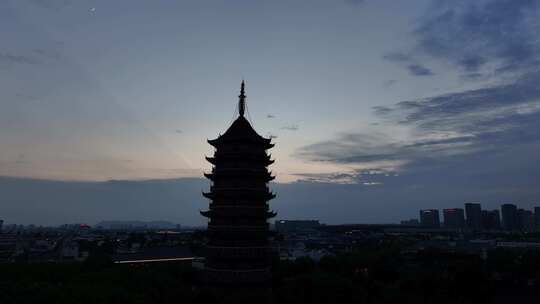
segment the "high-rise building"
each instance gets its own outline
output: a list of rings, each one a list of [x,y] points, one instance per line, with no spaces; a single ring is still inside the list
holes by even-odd
[[[464,228],[465,224],[464,210],[460,208],[452,208],[448,209],[443,209],[444,226],[447,228],[457,229],[461,229]]]
[[[499,210],[482,210],[482,228],[486,230],[499,230],[501,227],[500,214]]]
[[[422,226],[433,227],[440,227],[439,213],[438,209],[423,209],[425,210],[420,210],[420,222]]]
[[[535,226],[535,230],[538,231],[540,231],[540,207],[534,207]]]
[[[3,220],[0,219],[0,234],[2,232]]]
[[[503,204],[502,206],[501,204],[502,224],[504,229],[510,231],[519,230],[518,219],[517,206],[513,204]]]
[[[470,229],[476,230],[480,230],[482,226],[481,206],[480,203],[466,203],[465,205],[466,219],[467,227]]]
[[[207,142],[215,148],[214,156],[205,158],[213,165],[212,172],[204,175],[213,182],[209,192],[202,194],[211,201],[208,210],[200,213],[209,219],[207,233],[208,239],[205,269],[203,279],[208,285],[220,286],[227,285],[250,285],[261,286],[269,282],[271,273],[270,269],[272,253],[269,241],[270,234],[268,220],[277,214],[269,210],[268,201],[276,197],[269,189],[267,183],[274,179],[266,167],[273,163],[266,151],[274,146],[269,138],[265,138],[259,135],[244,116],[246,104],[245,99],[244,82],[242,82],[238,105],[239,116],[224,134],[213,140]]]
[[[519,209],[517,210],[518,218],[518,226],[520,230],[530,232],[534,231],[534,215],[532,211],[523,209]]]

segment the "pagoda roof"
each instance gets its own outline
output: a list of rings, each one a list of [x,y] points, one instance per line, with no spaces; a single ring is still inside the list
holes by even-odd
[[[248,121],[244,116],[239,116],[232,124],[227,130],[224,134],[213,140],[208,140],[208,143],[214,146],[219,145],[225,142],[247,142],[258,143],[262,144],[267,147],[274,146],[270,144],[271,138],[265,138],[260,135],[256,132]]]

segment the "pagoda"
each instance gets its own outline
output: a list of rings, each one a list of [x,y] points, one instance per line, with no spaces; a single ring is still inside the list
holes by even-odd
[[[270,269],[272,253],[269,240],[270,234],[268,220],[277,214],[269,210],[268,201],[276,196],[268,189],[268,182],[274,179],[267,167],[274,162],[266,151],[274,146],[269,138],[264,138],[257,133],[245,117],[246,102],[245,85],[242,80],[238,106],[239,115],[224,134],[213,140],[207,142],[215,148],[214,157],[205,157],[213,166],[211,173],[203,174],[214,183],[203,195],[210,200],[209,209],[200,213],[208,219],[206,261],[203,279],[207,284],[219,286],[237,285],[242,286],[262,286],[270,282],[271,274]]]

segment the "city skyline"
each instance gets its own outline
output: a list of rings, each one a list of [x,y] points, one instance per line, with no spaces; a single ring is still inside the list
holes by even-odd
[[[197,215],[206,203],[199,195],[208,187],[202,176],[211,169],[203,157],[214,153],[205,140],[223,132],[232,121],[240,80],[246,79],[247,114],[256,131],[278,143],[273,152],[277,212],[287,218],[316,218],[326,222],[395,222],[416,215],[418,209],[451,208],[461,203],[479,201],[490,210],[507,201],[531,209],[540,202],[536,181],[540,179],[540,91],[537,84],[540,77],[539,8],[535,1],[482,0],[472,4],[468,1],[333,1],[232,1],[182,1],[160,2],[27,0],[0,2],[0,38],[10,42],[0,48],[0,143],[2,150],[0,157],[0,218],[10,222],[39,224],[107,220],[105,213],[116,219],[162,219],[194,224],[201,223]]]

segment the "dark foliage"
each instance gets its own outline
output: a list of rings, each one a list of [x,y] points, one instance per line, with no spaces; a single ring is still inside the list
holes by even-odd
[[[402,252],[404,247],[394,241],[380,244],[366,245],[347,253],[326,257],[317,263],[308,258],[300,258],[294,261],[276,261],[274,268],[274,281],[271,295],[257,291],[225,290],[218,292],[200,288],[194,285],[194,272],[189,266],[174,264],[159,264],[135,266],[112,264],[105,255],[96,255],[84,263],[64,264],[0,264],[0,303],[219,303],[253,303],[253,298],[262,303],[476,303],[493,303],[501,299],[536,300],[539,293],[538,284],[540,277],[540,255],[539,251],[515,250],[496,250],[489,252],[487,259],[481,259],[478,255],[451,253],[429,248],[414,254]]]

